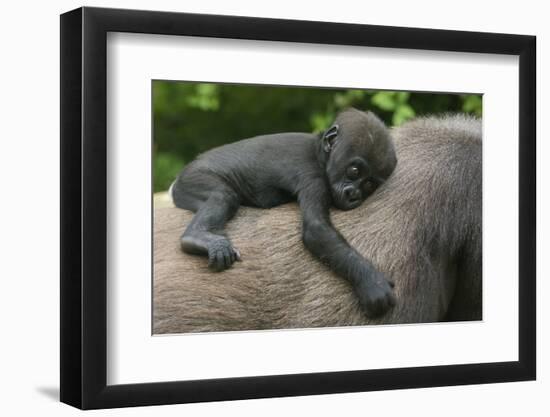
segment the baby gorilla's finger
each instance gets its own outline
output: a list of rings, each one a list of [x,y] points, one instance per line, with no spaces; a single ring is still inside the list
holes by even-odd
[[[208,256],[208,267],[211,269],[215,269],[216,253],[213,251],[209,251]]]
[[[218,250],[216,253],[216,262],[215,260],[216,269],[218,272],[224,270],[224,257],[223,252],[222,250]]]
[[[209,260],[208,264],[208,268],[215,272],[218,270],[217,265],[217,263],[215,255]]]
[[[387,281],[391,288],[394,288],[395,286],[395,282],[392,280],[388,279]]]
[[[208,267],[212,270],[216,272],[218,272],[224,269],[223,262],[223,254],[218,250],[216,250],[209,253],[209,260]]]
[[[233,262],[231,258],[231,250],[228,248],[223,250],[224,264],[225,269],[230,268]]]

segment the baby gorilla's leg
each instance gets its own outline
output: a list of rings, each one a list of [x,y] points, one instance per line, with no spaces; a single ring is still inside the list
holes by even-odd
[[[233,191],[229,189],[212,191],[207,199],[201,202],[196,201],[198,209],[191,222],[184,232],[181,238],[181,249],[187,253],[208,256],[208,266],[215,271],[221,271],[230,267],[236,260],[240,260],[240,254],[232,245],[228,238],[224,235],[224,226],[234,215],[239,207],[239,203],[238,199]]]

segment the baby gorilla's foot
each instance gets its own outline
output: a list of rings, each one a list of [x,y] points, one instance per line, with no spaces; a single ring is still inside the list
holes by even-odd
[[[236,261],[241,259],[239,251],[233,247],[229,240],[225,238],[221,238],[218,240],[213,241],[208,244],[208,265],[210,269],[218,272],[229,268]]]

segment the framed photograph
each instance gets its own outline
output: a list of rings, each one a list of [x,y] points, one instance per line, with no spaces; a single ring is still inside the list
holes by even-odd
[[[531,36],[85,7],[61,15],[61,401],[85,409],[534,380],[536,375],[535,37]]]

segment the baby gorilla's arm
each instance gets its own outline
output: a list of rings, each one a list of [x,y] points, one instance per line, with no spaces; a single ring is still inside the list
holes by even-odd
[[[323,179],[316,179],[309,182],[307,186],[298,192],[298,201],[303,214],[303,240],[305,245],[311,253],[325,263],[337,274],[347,279],[353,286],[362,307],[369,317],[375,317],[383,314],[389,309],[395,305],[395,297],[392,290],[394,284],[387,280],[381,272],[377,271],[371,263],[360,255],[355,249],[351,247],[340,233],[335,229],[330,220],[329,209],[331,202],[331,198]]]

